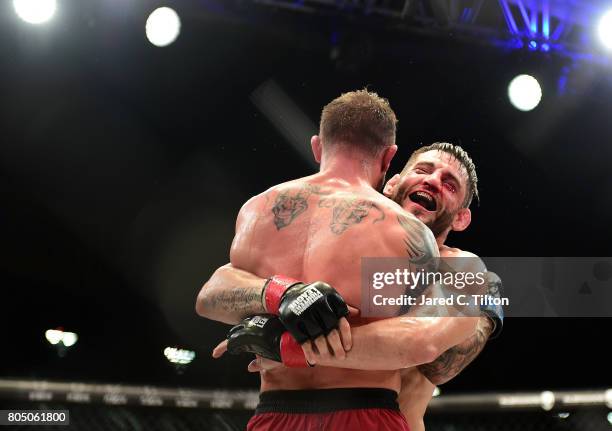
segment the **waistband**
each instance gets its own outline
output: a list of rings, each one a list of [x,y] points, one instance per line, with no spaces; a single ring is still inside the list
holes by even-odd
[[[297,414],[320,413],[327,413],[342,410],[365,409],[387,409],[399,411],[396,392],[388,389],[372,388],[336,388],[334,389],[300,390],[283,390],[267,391],[260,394],[259,401],[255,414],[270,413],[293,413]]]

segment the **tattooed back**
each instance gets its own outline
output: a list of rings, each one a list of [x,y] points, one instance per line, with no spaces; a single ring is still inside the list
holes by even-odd
[[[326,281],[336,288],[348,304],[358,308],[361,300],[360,274],[362,257],[420,257],[437,255],[437,248],[433,235],[416,217],[404,211],[401,207],[369,187],[352,185],[337,179],[313,176],[276,186],[248,201],[241,210],[237,220],[236,234],[231,251],[231,261],[234,266],[265,277],[280,273],[307,282],[318,280]],[[281,389],[351,387],[385,387],[398,390],[400,381],[399,372],[392,371],[378,372],[319,367],[312,369],[288,369],[282,367],[262,375],[262,390]]]

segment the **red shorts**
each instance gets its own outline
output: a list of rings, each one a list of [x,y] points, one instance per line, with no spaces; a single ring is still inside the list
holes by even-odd
[[[260,400],[255,413],[247,425],[247,431],[275,431],[279,430],[294,431],[322,431],[326,430],[341,431],[365,430],[370,431],[410,431],[407,423],[399,410],[397,402],[397,393],[388,389],[365,388],[342,388],[340,389],[273,391],[264,392],[260,394]]]

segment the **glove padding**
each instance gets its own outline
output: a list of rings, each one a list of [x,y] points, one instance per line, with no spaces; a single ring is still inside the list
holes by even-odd
[[[286,290],[281,298],[279,309],[279,316],[281,321],[297,342],[301,344],[309,340],[313,340],[321,335],[327,335],[334,329],[338,328],[340,318],[348,316],[349,310],[344,300],[336,290],[326,283],[318,281],[310,284],[298,283],[294,284]]]
[[[301,347],[286,330],[284,326],[278,317],[271,315],[256,315],[245,319],[239,324],[230,329],[227,337],[228,341],[227,350],[230,354],[253,353],[262,357],[283,363],[286,367],[308,367],[305,356]]]

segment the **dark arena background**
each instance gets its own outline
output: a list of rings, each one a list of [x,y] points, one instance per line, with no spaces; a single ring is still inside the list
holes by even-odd
[[[612,2],[564,0],[354,0],[350,1],[214,0],[151,1],[147,0],[5,0],[0,3],[0,245],[2,347],[0,357],[0,408],[4,410],[67,410],[72,430],[243,430],[257,402],[258,376],[247,372],[248,355],[211,359],[211,349],[225,337],[228,326],[201,318],[193,311],[197,292],[218,266],[227,263],[237,212],[247,199],[280,182],[316,172],[308,139],[317,132],[321,108],[341,93],[366,87],[389,99],[398,117],[398,152],[389,172],[397,173],[417,146],[443,140],[460,145],[470,152],[478,168],[481,203],[472,205],[473,223],[466,232],[449,236],[449,243],[484,256],[611,256],[612,235],[612,17]],[[428,430],[612,430],[612,374],[610,354],[612,304],[609,300],[598,315],[507,317],[500,337],[489,342],[479,357],[455,379],[441,386],[424,419]],[[578,284],[584,296],[612,289],[611,260]],[[536,79],[541,90],[530,87],[510,101],[508,87],[513,78],[524,73]],[[49,425],[12,425],[5,429],[58,429]]]

